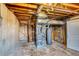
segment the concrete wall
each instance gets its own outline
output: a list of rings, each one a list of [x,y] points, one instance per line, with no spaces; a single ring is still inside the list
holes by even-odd
[[[67,22],[67,48],[69,48],[79,51],[79,16],[74,17],[70,18],[70,21]]]
[[[19,23],[17,19],[14,14],[10,11],[8,9],[4,4],[0,4],[1,6],[0,7],[0,11],[1,11],[0,15],[2,18],[3,19],[0,18],[0,20],[2,20],[0,23],[1,23],[0,28],[0,55],[8,55],[13,49],[14,51],[14,49],[17,45],[19,37]]]

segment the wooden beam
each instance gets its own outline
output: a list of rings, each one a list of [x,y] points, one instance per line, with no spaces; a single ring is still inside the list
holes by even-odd
[[[68,3],[63,3],[63,5],[69,7],[77,9],[79,9],[79,5],[72,4]]]
[[[18,10],[26,11],[31,12],[35,12],[35,10],[32,10],[24,8],[15,7],[6,5],[9,9]]]
[[[15,14],[23,14],[34,15],[34,13],[31,13],[23,11],[23,12],[19,10],[10,10]]]
[[[60,15],[58,16],[62,15],[66,15],[64,16],[69,15],[69,13],[63,12],[56,11],[56,10],[51,13],[50,13],[46,10],[42,10],[44,11],[49,15]]]
[[[31,7],[21,4],[6,4],[6,6],[14,7],[21,8],[29,9],[33,10],[37,10],[38,9],[32,8],[32,5]]]
[[[24,15],[14,15],[18,18],[22,18],[20,17],[25,18],[27,18],[25,17],[30,18],[30,16]]]
[[[47,13],[48,15],[52,15],[63,16],[64,14],[52,13]]]
[[[46,14],[51,17],[54,16],[61,16],[59,17],[63,16],[67,16],[68,15],[58,14],[54,13],[56,14]]]
[[[11,11],[17,13],[15,12],[19,13],[23,13],[34,14],[36,12],[34,11],[24,10],[15,8],[9,7],[8,7]]]
[[[30,17],[20,16],[21,17],[16,17],[19,19],[30,19]]]
[[[28,19],[17,19],[20,21],[28,21]]]
[[[14,14],[21,15],[27,15],[32,16],[34,14],[31,14],[27,12],[28,13],[16,11],[15,10]]]
[[[41,4],[37,3],[29,3],[27,4],[35,5],[39,6]]]
[[[27,21],[30,19],[19,19],[18,18],[19,22],[24,21],[28,22]]]
[[[26,16],[30,17],[33,15],[25,14],[17,13],[13,13],[17,16],[23,16],[28,17]]]
[[[30,17],[26,16],[28,17],[22,16],[15,16],[19,19],[28,19],[29,21]]]

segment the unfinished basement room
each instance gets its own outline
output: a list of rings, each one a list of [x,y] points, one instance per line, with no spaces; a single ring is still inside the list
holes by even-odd
[[[79,3],[0,3],[0,56],[79,56]]]

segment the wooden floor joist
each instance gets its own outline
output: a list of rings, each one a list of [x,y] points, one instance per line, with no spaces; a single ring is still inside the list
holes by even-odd
[[[21,8],[29,9],[34,10],[38,10],[35,8],[27,6],[29,5],[26,6],[22,4],[23,5],[19,4],[21,5],[17,4],[6,4],[6,6],[11,6]]]

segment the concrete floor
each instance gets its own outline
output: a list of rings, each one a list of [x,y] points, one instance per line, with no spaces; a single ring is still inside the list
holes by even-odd
[[[49,45],[45,48],[41,49],[37,49],[34,44],[33,42],[25,44],[26,43],[22,43],[19,48],[16,48],[16,50],[12,52],[9,56],[79,56],[79,52],[78,51],[70,50],[72,49],[67,49],[61,48],[64,46],[54,41],[52,45],[50,47]]]

